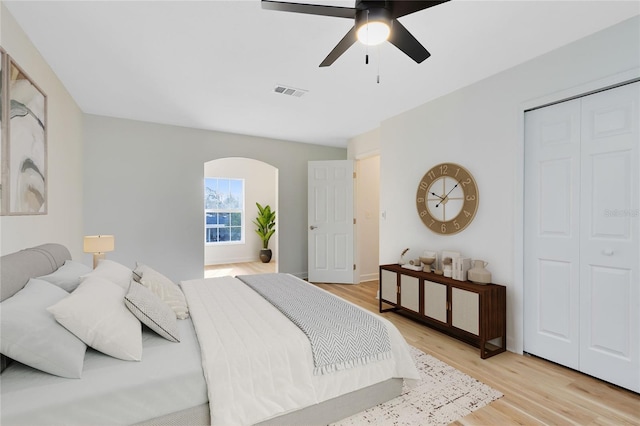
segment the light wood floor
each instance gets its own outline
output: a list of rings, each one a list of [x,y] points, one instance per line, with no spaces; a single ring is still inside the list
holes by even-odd
[[[277,271],[277,265],[274,261],[267,263],[257,262],[225,264],[221,265],[205,265],[205,270],[204,272],[205,278],[215,277],[228,275],[232,276],[250,274],[271,273]]]
[[[480,358],[478,349],[449,337],[398,314],[389,312],[382,315],[396,325],[408,343],[502,392],[504,397],[458,421],[454,425],[608,425],[640,425],[640,395],[539,358],[506,352],[484,360]],[[376,298],[377,280],[356,285],[322,284],[316,285],[373,312],[378,313],[378,302]],[[247,264],[237,264],[233,268],[246,273],[253,273],[250,268],[244,269]]]

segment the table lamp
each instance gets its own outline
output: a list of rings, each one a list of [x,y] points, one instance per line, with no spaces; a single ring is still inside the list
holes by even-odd
[[[115,240],[113,235],[97,235],[93,236],[84,236],[84,244],[83,251],[86,253],[93,253],[93,268],[95,269],[100,259],[104,259],[106,252],[114,251]]]

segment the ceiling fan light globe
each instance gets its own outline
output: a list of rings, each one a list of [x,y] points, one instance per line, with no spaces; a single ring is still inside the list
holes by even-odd
[[[386,22],[380,21],[369,21],[368,23],[364,23],[357,31],[357,37],[360,42],[366,45],[374,46],[382,43],[388,39],[390,34],[390,27]]]

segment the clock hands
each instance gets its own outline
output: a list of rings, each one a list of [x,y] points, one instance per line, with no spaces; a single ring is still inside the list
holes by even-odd
[[[448,196],[454,189],[458,187],[458,186],[457,182],[452,189],[446,194],[444,198],[439,196],[437,197],[441,199],[441,201],[435,205],[436,208],[446,200]],[[432,194],[437,196],[437,195],[432,193]]]
[[[438,195],[433,192],[430,193],[430,194],[435,196],[439,198],[443,201],[444,201],[444,198]]]

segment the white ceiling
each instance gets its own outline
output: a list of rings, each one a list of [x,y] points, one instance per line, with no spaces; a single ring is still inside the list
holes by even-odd
[[[347,19],[262,10],[259,0],[211,1],[7,1],[3,2],[85,113],[342,147],[348,139],[378,127],[383,120],[602,29],[640,13],[640,1],[452,1],[399,19],[404,25],[433,55],[418,65],[389,43],[370,49],[370,65],[364,65],[365,47],[356,43],[330,67],[321,68],[317,66],[354,23]],[[308,90],[302,98],[276,94],[272,91],[277,84]],[[313,1],[309,2],[353,7],[354,1]]]

